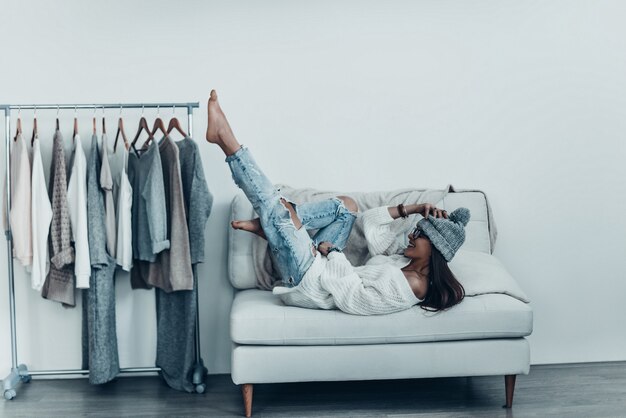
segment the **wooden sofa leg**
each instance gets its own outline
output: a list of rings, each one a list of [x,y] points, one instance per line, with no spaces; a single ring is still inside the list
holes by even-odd
[[[507,408],[511,408],[512,406],[513,397],[516,378],[516,375],[505,375],[505,385],[506,399],[506,403],[503,407]]]
[[[244,404],[245,414],[246,417],[251,417],[253,394],[253,385],[251,384],[243,384],[242,387],[242,392]]]

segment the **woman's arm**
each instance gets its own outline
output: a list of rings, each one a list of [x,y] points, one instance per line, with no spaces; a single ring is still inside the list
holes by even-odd
[[[387,255],[395,254],[399,250],[396,236],[398,231],[391,227],[391,223],[402,216],[406,210],[406,216],[414,214],[448,218],[447,212],[437,208],[433,205],[429,203],[421,204],[409,204],[405,206],[400,205],[387,207],[383,206],[370,209],[364,212],[362,217],[364,232],[370,254],[373,256],[380,254]]]
[[[429,203],[425,203],[421,204],[413,204],[393,206],[388,207],[389,214],[394,220],[400,217],[406,216],[414,214],[420,214],[426,219],[431,213],[433,217],[438,218],[442,217],[447,219],[448,215],[446,211],[435,207],[436,206]],[[401,211],[405,211],[407,213],[401,213]]]

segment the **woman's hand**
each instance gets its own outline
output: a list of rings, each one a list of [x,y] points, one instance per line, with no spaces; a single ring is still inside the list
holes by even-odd
[[[320,253],[324,256],[328,256],[330,252],[336,251],[341,252],[343,251],[337,247],[335,247],[333,243],[329,242],[323,242],[319,243],[317,248]]]
[[[330,242],[323,242],[319,243],[317,248],[320,253],[324,256],[327,256],[329,252],[328,250],[332,247],[333,247],[333,244]]]
[[[416,213],[421,214],[425,219],[430,215],[436,218],[443,218],[448,219],[447,211],[440,209],[433,205],[429,203],[420,204],[416,205]]]

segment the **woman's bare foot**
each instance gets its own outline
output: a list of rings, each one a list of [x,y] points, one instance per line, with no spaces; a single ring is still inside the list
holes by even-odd
[[[254,233],[258,235],[262,238],[266,239],[265,234],[261,226],[259,218],[254,218],[256,219],[240,221],[236,220],[231,222],[231,226],[235,229],[238,229]]]
[[[237,141],[227,120],[218,102],[217,94],[215,90],[211,90],[210,97],[207,105],[208,119],[207,123],[206,140],[211,143],[214,143],[220,146],[227,155],[231,155],[239,149],[240,145]]]

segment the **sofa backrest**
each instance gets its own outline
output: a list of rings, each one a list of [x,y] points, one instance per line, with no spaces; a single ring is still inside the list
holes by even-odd
[[[493,250],[490,235],[490,231],[488,207],[485,194],[478,191],[449,192],[436,206],[450,212],[459,207],[467,207],[471,213],[471,217],[466,229],[466,240],[461,248],[466,250],[479,251],[490,254]],[[238,289],[256,288],[256,280],[252,256],[253,252],[253,240],[260,239],[256,235],[246,232],[233,229],[229,227],[228,266],[228,275],[232,285]],[[233,198],[231,206],[231,220],[237,219],[242,220],[256,217],[254,210],[244,194],[240,192]]]

